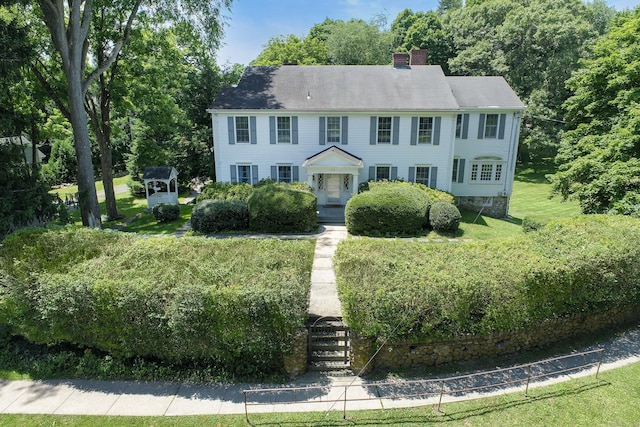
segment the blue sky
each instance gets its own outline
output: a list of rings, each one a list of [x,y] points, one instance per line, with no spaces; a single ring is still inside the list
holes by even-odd
[[[223,45],[218,54],[218,63],[223,66],[226,62],[246,64],[255,59],[269,39],[278,35],[291,34],[306,36],[313,25],[322,22],[326,18],[347,20],[352,18],[368,20],[379,14],[387,15],[389,26],[399,12],[407,8],[417,11],[436,10],[439,0],[241,0],[234,0],[230,12],[227,12],[227,24],[223,41]],[[606,0],[608,4],[620,10],[637,6],[640,0]]]

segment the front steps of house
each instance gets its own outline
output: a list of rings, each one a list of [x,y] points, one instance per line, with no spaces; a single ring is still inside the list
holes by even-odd
[[[310,323],[308,327],[308,367],[309,371],[314,371],[327,372],[333,374],[350,373],[350,349],[349,328],[343,323],[341,318],[333,317],[323,317],[325,318],[310,319]]]

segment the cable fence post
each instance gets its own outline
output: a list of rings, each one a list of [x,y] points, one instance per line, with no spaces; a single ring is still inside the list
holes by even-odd
[[[602,362],[603,357],[604,349],[600,349],[599,359],[598,362],[596,375],[596,379],[598,379],[598,377],[600,369]]]
[[[441,388],[440,393],[439,400],[437,408],[437,412],[440,413],[442,412],[440,408],[441,406],[442,399],[444,392],[444,387],[445,381],[443,380],[441,380]]]
[[[243,392],[244,397],[245,415],[246,421],[249,425],[250,423],[248,415],[247,400],[247,393],[245,389]]]
[[[344,395],[343,412],[343,419],[345,420],[347,419],[346,415],[347,399],[347,392],[348,386],[345,386]]]
[[[528,397],[528,390],[531,377],[531,364],[530,364],[528,365],[527,366],[527,378],[525,392],[525,396]]]

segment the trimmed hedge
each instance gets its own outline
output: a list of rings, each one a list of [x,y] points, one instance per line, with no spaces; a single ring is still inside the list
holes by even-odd
[[[249,215],[247,203],[245,201],[237,199],[223,200],[209,200],[211,199],[198,202],[192,211],[191,220],[192,229],[197,232],[205,233],[213,233],[221,231],[244,230],[248,229],[248,225]]]
[[[252,231],[265,232],[308,232],[317,229],[317,197],[310,192],[292,189],[286,185],[275,183],[267,183],[256,188],[248,199],[249,215],[249,227]]]
[[[246,183],[236,183],[214,182],[206,184],[197,198],[197,202],[210,199],[235,200],[241,200],[246,202],[254,189],[253,185]]]
[[[369,239],[351,239],[340,243],[335,258],[338,288],[346,321],[355,333],[364,336],[385,338],[394,332],[397,338],[418,341],[433,339],[446,339],[467,334],[483,335],[498,331],[533,327],[545,320],[579,313],[586,314],[640,303],[640,220],[619,216],[584,216],[568,220],[552,222],[538,231],[514,238],[477,242],[440,244]]]
[[[95,348],[122,357],[150,357],[171,362],[205,361],[223,372],[248,375],[283,371],[282,357],[290,350],[290,337],[304,326],[315,242],[311,240],[282,241],[267,239],[141,238],[124,233],[91,230],[82,228],[57,231],[34,230],[18,232],[6,239],[0,251],[0,324],[9,324],[13,331],[35,342],[50,344],[66,342],[82,347]]]
[[[356,235],[414,234],[422,230],[426,225],[430,201],[426,193],[410,183],[395,182],[382,184],[370,182],[370,189],[352,197],[347,203],[345,210],[345,221],[349,233]]]
[[[180,205],[177,203],[159,203],[154,205],[152,209],[152,213],[155,219],[159,222],[168,222],[173,221],[179,218],[180,214]]]
[[[522,221],[522,227],[524,232],[529,232],[538,230],[547,224],[546,220],[542,218],[534,216],[526,216]]]
[[[432,206],[429,213],[429,222],[432,229],[438,232],[451,233],[458,230],[461,218],[461,214],[457,207],[450,203],[441,201],[437,201]]]
[[[373,191],[389,187],[393,187],[399,185],[410,185],[421,190],[427,194],[432,203],[438,201],[446,202],[451,204],[455,204],[455,198],[452,194],[436,189],[431,188],[421,183],[413,183],[401,181],[372,181],[360,184],[361,188],[360,192],[372,190]]]

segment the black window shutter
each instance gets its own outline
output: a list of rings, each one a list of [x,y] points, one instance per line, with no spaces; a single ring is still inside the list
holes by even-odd
[[[297,166],[292,166],[292,181],[294,182],[298,182],[299,180],[299,167]]]
[[[415,167],[409,167],[408,180],[410,182],[414,182],[415,180]]]
[[[258,171],[258,165],[252,165],[251,170],[252,168],[252,184],[254,185],[258,183],[258,176],[259,178]]]
[[[341,141],[342,145],[347,145],[348,143],[348,116],[343,116],[342,119],[342,124],[341,133],[342,133],[341,137]]]
[[[272,180],[277,181],[278,178],[277,173],[277,166],[271,166],[271,178]]]
[[[256,116],[251,116],[250,119],[250,134],[251,144],[257,144],[257,140],[256,121]]]
[[[465,161],[465,159],[459,159],[458,170],[458,174],[457,181],[458,183],[462,183],[464,179]]]
[[[393,133],[392,140],[392,144],[394,145],[398,145],[399,143],[399,125],[400,117],[393,117],[392,122],[392,135]]]
[[[437,184],[437,172],[438,168],[436,167],[431,167],[430,174],[430,188],[431,188],[435,189]]]
[[[277,140],[276,139],[276,120],[275,116],[271,116],[269,117],[270,135],[270,144],[276,144]]]
[[[397,167],[391,167],[390,170],[390,181],[396,180],[397,178]]]
[[[441,120],[441,117],[435,117],[434,122],[433,130],[432,143],[434,145],[439,145],[440,143]]]
[[[292,118],[291,116],[291,131],[292,137],[291,135],[292,144],[298,144],[298,118],[297,116],[293,116]]]
[[[377,117],[371,117],[370,120],[370,145],[375,145],[377,141]]]
[[[237,182],[236,169],[236,165],[230,165],[230,182],[234,183]]]
[[[374,181],[376,177],[375,172],[375,166],[370,166],[369,169],[369,181]]]
[[[410,145],[417,145],[417,141],[418,127],[419,118],[417,117],[412,117],[411,120],[411,128]]]
[[[470,114],[465,114],[463,115],[462,130],[462,139],[468,139],[469,116],[469,115]]]
[[[500,114],[499,119],[499,126],[498,139],[504,139],[505,133],[506,118],[506,114]]]

